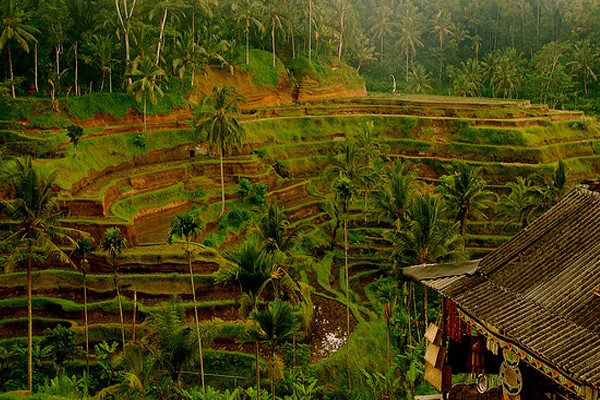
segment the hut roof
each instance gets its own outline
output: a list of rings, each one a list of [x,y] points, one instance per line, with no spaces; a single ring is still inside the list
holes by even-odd
[[[539,359],[551,364],[582,384],[600,388],[600,298],[598,294],[600,286],[600,193],[580,187],[512,239],[482,259],[475,273],[467,275],[424,278],[424,283],[454,301],[461,309],[480,322],[488,329],[525,349]]]

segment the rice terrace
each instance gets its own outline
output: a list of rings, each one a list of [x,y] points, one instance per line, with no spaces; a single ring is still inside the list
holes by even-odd
[[[98,15],[110,15],[118,36],[113,54],[103,63],[90,47],[101,45],[103,38],[79,25],[95,19],[78,1],[40,2],[41,11],[21,10],[15,0],[7,0],[1,18],[15,24],[24,40],[0,38],[0,59],[5,80],[0,85],[0,399],[597,399],[600,389],[600,265],[598,264],[600,126],[597,119],[599,86],[593,73],[570,75],[562,90],[544,81],[535,61],[512,63],[508,49],[526,45],[525,34],[498,36],[498,43],[509,43],[504,54],[483,44],[493,32],[482,30],[476,57],[461,61],[443,46],[439,32],[428,41],[430,55],[419,55],[403,45],[401,33],[356,32],[375,21],[366,17],[368,2],[342,0],[339,8],[322,4],[313,11],[337,16],[318,34],[301,31],[290,6],[284,24],[276,25],[272,1],[228,1],[227,4],[136,6],[135,0],[96,5]],[[518,86],[492,78],[474,86],[464,85],[468,62],[484,67],[483,49],[523,69]],[[373,1],[375,11],[397,9],[405,28],[411,13],[438,15],[450,6],[441,1],[428,7],[416,1]],[[44,45],[40,33],[64,23],[64,36]],[[264,23],[247,16],[254,4],[264,3]],[[562,323],[578,335],[566,346],[558,332]],[[531,24],[542,48],[557,46]],[[183,45],[192,40],[191,49],[201,45],[194,64]],[[473,45],[445,43],[456,52],[472,52]],[[230,12],[239,13],[235,30],[225,23]],[[384,44],[384,37],[400,35],[395,46]],[[357,38],[372,44],[369,58]],[[144,20],[152,30],[130,24]],[[510,325],[527,312],[523,325]],[[72,16],[60,21],[61,9]],[[496,295],[501,304],[485,302]]]

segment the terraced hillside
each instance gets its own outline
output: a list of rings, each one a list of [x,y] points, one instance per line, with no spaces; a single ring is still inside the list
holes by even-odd
[[[301,278],[315,288],[312,297],[317,320],[310,340],[317,358],[325,358],[344,341],[341,327],[344,322],[343,259],[325,247],[311,248],[311,243],[321,243],[336,232],[323,197],[333,189],[318,180],[340,150],[339,145],[368,121],[374,122],[374,136],[389,147],[389,157],[409,160],[425,183],[435,182],[456,159],[479,166],[491,189],[500,192],[517,177],[553,169],[559,160],[565,160],[572,183],[600,175],[600,131],[596,122],[579,113],[553,110],[523,102],[406,96],[313,101],[293,106],[244,109],[243,122],[248,135],[243,147],[225,160],[226,190],[229,213],[219,220],[220,185],[218,159],[208,155],[205,143],[195,143],[189,113],[152,120],[142,146],[138,143],[142,126],[139,122],[99,124],[97,120],[80,122],[86,133],[74,154],[63,130],[37,131],[24,127],[1,132],[5,143],[35,143],[64,152],[65,157],[40,160],[39,164],[59,172],[61,205],[68,213],[62,224],[90,232],[98,241],[108,227],[119,226],[130,245],[117,262],[124,297],[128,330],[145,330],[145,316],[175,294],[181,297],[189,310],[191,299],[185,254],[180,244],[166,245],[170,221],[177,212],[197,208],[206,225],[194,248],[193,261],[202,319],[222,318],[224,330],[213,346],[224,349],[236,349],[233,340],[245,327],[239,316],[238,287],[215,285],[215,271],[228,263],[222,255],[240,241],[243,222],[251,217],[242,210],[250,208],[248,200],[240,199],[237,187],[242,179],[267,185],[269,201],[282,204],[292,224],[309,223],[316,227],[302,242],[318,259],[312,268],[301,272]],[[353,327],[375,317],[370,305],[369,283],[389,270],[389,245],[380,237],[383,226],[362,215],[361,201],[352,206],[350,268]],[[34,281],[35,332],[39,335],[45,328],[61,323],[83,329],[82,275],[50,259],[36,266]],[[105,254],[97,252],[90,258],[89,287],[92,342],[105,338],[119,340],[118,315],[112,284],[112,271]],[[5,339],[26,335],[25,273],[18,271],[0,276],[0,338]],[[492,223],[474,222],[467,244],[473,255],[481,255],[508,239],[514,230],[502,230]],[[323,341],[328,333],[339,339],[324,353],[316,351],[327,347]]]

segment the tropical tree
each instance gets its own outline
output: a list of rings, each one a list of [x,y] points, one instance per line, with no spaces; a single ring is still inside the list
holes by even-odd
[[[458,163],[448,175],[443,175],[439,180],[435,192],[440,193],[444,199],[448,207],[455,215],[455,222],[459,223],[460,231],[464,243],[467,231],[467,220],[470,218],[487,218],[485,211],[493,206],[496,197],[494,193],[486,190],[486,182],[481,176],[480,169],[471,166],[465,163]]]
[[[56,176],[56,172],[45,174],[41,173],[32,164],[31,158],[27,158],[23,161],[17,159],[13,164],[14,168],[8,172],[7,176],[15,196],[11,201],[2,200],[4,211],[11,221],[9,224],[12,231],[3,239],[2,244],[8,243],[14,245],[16,250],[9,259],[8,267],[21,255],[27,260],[28,342],[28,388],[31,395],[33,388],[33,328],[32,295],[33,283],[32,279],[33,261],[38,258],[38,253],[41,257],[52,256],[61,262],[74,266],[73,262],[58,245],[65,243],[74,244],[74,238],[86,236],[82,232],[60,226],[58,220],[61,215],[57,200],[52,189]]]
[[[348,261],[349,245],[348,234],[349,206],[351,202],[356,194],[356,188],[351,179],[347,176],[340,174],[340,176],[334,185],[336,198],[342,205],[343,211],[344,251],[345,290],[346,300],[346,317],[347,315],[346,328],[347,338],[350,338],[350,313],[349,290],[349,265]],[[351,389],[350,372],[350,351],[349,346],[346,346],[346,364],[348,379],[348,388]]]
[[[120,325],[122,336],[122,343],[125,347],[125,337],[124,322],[122,302],[119,283],[118,280],[118,271],[117,258],[122,252],[125,247],[127,247],[127,242],[125,238],[121,236],[120,228],[112,227],[106,230],[100,244],[100,248],[104,251],[108,253],[111,261],[110,261],[113,272],[113,282],[117,297],[119,307],[120,319]]]
[[[385,38],[392,35],[393,31],[392,14],[391,8],[384,5],[382,5],[373,9],[374,14],[369,17],[369,21],[371,25],[370,32],[373,38],[379,40],[379,45],[380,61],[382,61],[384,57],[385,47]]]
[[[536,217],[548,210],[555,205],[567,194],[570,189],[568,184],[566,167],[563,161],[559,159],[556,169],[553,170],[551,174],[535,173],[530,176],[530,180],[533,185],[531,189],[531,194],[533,198],[533,204],[535,205],[532,216]]]
[[[423,33],[420,20],[421,15],[416,7],[411,4],[402,5],[403,12],[400,23],[400,37],[398,43],[402,53],[405,55],[405,74],[406,80],[408,83],[409,75],[409,67],[410,57],[415,57],[417,52],[417,47],[422,47],[423,43],[421,37]]]
[[[407,226],[403,227],[398,224],[395,230],[386,232],[386,238],[392,242],[394,247],[392,257],[399,265],[422,265],[451,260],[462,256],[461,238],[458,232],[458,224],[448,226],[443,218],[446,208],[443,199],[426,193],[422,196],[417,196],[413,202],[410,213],[411,219]],[[425,327],[428,323],[427,306],[427,289],[423,285],[423,307]]]
[[[465,62],[461,62],[459,68],[449,67],[449,75],[452,80],[451,87],[452,94],[458,96],[472,97],[477,96],[481,96],[482,92],[482,78],[483,72],[480,63],[475,59],[469,59]]]
[[[169,306],[162,307],[158,310],[152,313],[149,318],[150,325],[149,336],[153,345],[157,347],[154,353],[156,362],[161,369],[165,370],[173,382],[177,382],[181,387],[181,374],[184,367],[191,364],[193,359],[193,354],[192,349],[196,340],[193,330],[186,326],[185,321],[185,309],[176,298]]]
[[[276,350],[281,343],[295,336],[298,332],[300,324],[295,317],[291,305],[278,299],[269,303],[268,308],[263,311],[256,310],[250,315],[250,319],[254,322],[247,331],[247,335],[248,339],[257,343],[263,343],[268,345],[270,349],[271,393],[272,399],[275,400],[275,385],[277,364],[276,355]],[[258,365],[258,346],[257,348],[257,383],[260,379]],[[258,388],[259,393],[261,388]]]
[[[205,381],[202,343],[200,331],[200,326],[196,296],[194,277],[194,273],[192,263],[192,249],[191,244],[192,240],[196,238],[203,226],[202,222],[194,211],[176,215],[171,222],[171,226],[168,235],[168,243],[171,244],[174,238],[181,238],[185,239],[185,248],[190,276],[191,287],[193,300],[195,324],[200,363],[200,368],[203,391],[205,390]]]
[[[67,134],[72,144],[73,142],[74,150],[74,151],[76,155],[76,151],[77,145],[84,132],[83,128],[77,125],[70,125],[67,129]]]
[[[240,146],[245,137],[245,131],[243,127],[239,122],[237,118],[240,113],[240,104],[246,100],[230,86],[213,86],[212,96],[206,96],[198,106],[195,117],[195,128],[197,133],[205,134],[211,151],[217,151],[219,156],[220,164],[222,204],[220,215],[223,215],[225,210],[225,190],[223,164],[223,159],[226,152],[233,147]]]
[[[276,32],[279,31],[283,34],[285,34],[287,24],[287,20],[285,16],[284,11],[282,7],[283,3],[277,0],[267,0],[265,5],[266,9],[266,15],[271,35],[272,61],[272,67],[275,68],[276,64]]]
[[[588,95],[588,83],[591,77],[592,81],[597,81],[597,76],[594,70],[595,67],[598,63],[600,56],[598,52],[591,43],[589,39],[585,39],[574,45],[572,60],[568,64],[571,68],[571,73],[581,76],[583,82],[584,94]]]
[[[427,71],[423,65],[418,64],[413,66],[409,75],[407,79],[406,91],[410,93],[425,94],[433,90],[431,83],[431,75]]]
[[[118,60],[114,56],[115,44],[109,35],[99,35],[95,34],[87,43],[89,47],[90,55],[83,57],[86,64],[93,64],[100,69],[101,75],[101,79],[100,92],[102,93],[104,89],[106,75],[108,75],[109,83],[109,92],[112,92],[112,75],[113,69]]]
[[[236,21],[239,24],[243,24],[245,36],[245,61],[248,66],[249,63],[249,41],[251,29],[254,26],[261,34],[264,30],[264,24],[259,20],[262,9],[262,4],[257,0],[237,0],[232,2],[232,11],[237,14]]]
[[[509,182],[507,186],[510,190],[509,194],[500,196],[496,208],[496,218],[505,222],[505,225],[509,223],[514,223],[518,224],[524,229],[531,221],[534,210],[536,206],[533,202],[535,189],[530,182],[523,177],[518,177],[516,182]]]
[[[443,71],[445,59],[444,48],[447,36],[454,35],[454,31],[456,28],[455,24],[453,23],[451,14],[447,10],[441,9],[435,16],[433,20],[433,33],[437,35],[440,48],[440,79],[444,78],[443,77]]]
[[[84,320],[85,340],[86,362],[86,372],[89,377],[89,332],[88,315],[87,292],[87,274],[89,267],[88,256],[97,249],[92,238],[83,238],[77,240],[75,250],[81,260],[78,269],[82,272],[83,278],[84,309]]]
[[[147,129],[147,99],[150,98],[150,100],[154,106],[158,102],[157,94],[163,96],[164,94],[161,88],[156,82],[156,78],[165,75],[165,72],[148,57],[138,57],[133,61],[130,77],[135,78],[127,89],[131,93],[133,93],[136,101],[139,102],[143,101],[144,133]]]
[[[130,40],[133,15],[136,7],[136,0],[121,0],[121,5],[119,0],[115,0],[115,7],[118,19],[119,28],[123,33],[123,38],[125,46],[125,64],[126,68],[129,68],[131,63],[131,51]],[[129,83],[130,85],[133,79],[129,76]]]
[[[382,174],[382,181],[373,193],[374,207],[374,211],[377,215],[378,222],[384,221],[390,224],[398,223],[402,226],[409,221],[409,212],[415,187],[416,174],[410,169],[410,165],[397,157],[392,164],[385,167]]]
[[[38,29],[25,23],[26,16],[24,11],[17,7],[17,0],[5,0],[3,4],[0,14],[2,21],[0,36],[0,52],[6,45],[7,50],[9,67],[9,74],[11,82],[11,94],[14,99],[16,97],[15,90],[13,64],[12,60],[11,43],[14,40],[20,48],[29,54],[29,43],[38,43],[33,34],[39,33]]]
[[[270,252],[277,251],[286,252],[291,250],[299,236],[306,228],[305,224],[290,228],[290,222],[285,213],[283,206],[271,203],[267,211],[259,221],[254,230],[266,246],[266,250]]]

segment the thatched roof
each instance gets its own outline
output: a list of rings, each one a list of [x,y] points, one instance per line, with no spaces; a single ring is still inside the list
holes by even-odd
[[[489,331],[517,345],[538,360],[542,360],[568,377],[587,387],[600,388],[600,298],[596,293],[600,285],[600,192],[579,188],[509,241],[482,259],[475,274],[425,279],[424,283],[455,302],[459,308],[483,325]]]

